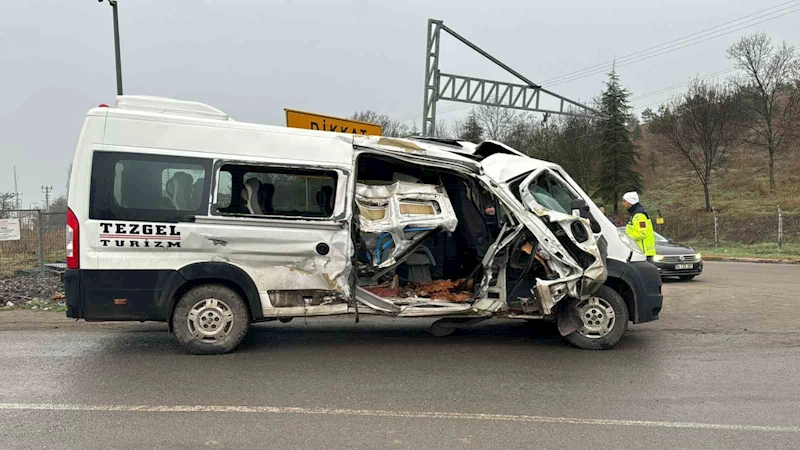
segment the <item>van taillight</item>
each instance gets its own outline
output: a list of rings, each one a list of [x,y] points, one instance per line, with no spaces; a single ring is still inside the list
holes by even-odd
[[[66,227],[66,260],[68,269],[80,269],[79,256],[80,252],[79,241],[79,223],[77,218],[71,209],[68,208],[67,212]]]

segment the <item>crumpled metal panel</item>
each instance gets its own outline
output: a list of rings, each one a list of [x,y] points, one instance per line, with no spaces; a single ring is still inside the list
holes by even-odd
[[[594,262],[588,267],[584,269],[564,248],[542,222],[529,221],[541,234],[551,239],[540,239],[539,244],[545,251],[538,254],[548,261],[550,268],[560,275],[560,279],[544,283],[550,290],[552,298],[540,298],[543,310],[548,311],[556,303],[566,296],[582,299],[587,298],[604,282],[607,276],[607,272],[604,261],[587,219],[572,215],[563,213],[546,208],[537,202],[534,196],[527,190],[527,186],[540,175],[550,169],[542,168],[532,173],[520,186],[520,194],[523,201],[535,215],[552,223],[556,223],[560,226],[567,236],[578,248],[594,257]],[[574,236],[571,228],[572,222],[580,222],[587,229],[588,239],[581,244]],[[595,289],[583,289],[587,286],[593,286]],[[537,284],[542,284],[544,280],[537,280]]]
[[[456,229],[458,221],[449,198],[442,186],[404,182],[396,182],[390,185],[368,185],[360,183],[356,185],[356,201],[359,207],[360,232],[369,249],[374,249],[391,241],[392,246],[383,249],[379,249],[373,262],[374,266],[383,268],[393,265],[395,261],[392,255],[400,253],[410,244],[414,233],[439,228],[450,233]],[[413,229],[411,237],[406,235]],[[385,234],[392,236],[390,240]]]

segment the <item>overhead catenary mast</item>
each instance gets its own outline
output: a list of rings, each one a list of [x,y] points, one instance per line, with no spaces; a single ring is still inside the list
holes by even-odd
[[[443,24],[441,20],[429,19],[427,33],[422,136],[431,136],[435,135],[437,101],[444,100],[479,105],[484,105],[550,114],[603,117],[600,111],[550,91],[535,83],[451,29]],[[441,31],[444,31],[521,81],[523,84],[498,81],[445,73],[439,71]],[[547,107],[542,103],[555,104],[559,106]]]

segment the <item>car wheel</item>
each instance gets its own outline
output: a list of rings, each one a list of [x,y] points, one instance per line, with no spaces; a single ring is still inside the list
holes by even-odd
[[[249,329],[250,319],[247,305],[240,295],[226,286],[213,284],[208,284],[196,287],[190,290],[179,299],[172,316],[172,325],[174,333],[179,343],[189,352],[195,354],[220,354],[229,352],[238,346],[243,339]]]
[[[558,314],[558,321],[574,321],[576,330],[564,336],[564,340],[581,349],[597,350],[608,349],[614,346],[622,337],[627,328],[628,318],[628,309],[622,297],[615,291],[607,286],[601,286],[592,296],[584,300],[569,303],[567,307],[571,309],[565,314]]]
[[[679,279],[682,281],[690,281],[694,279],[695,277],[695,275],[687,275],[683,276],[679,276]]]

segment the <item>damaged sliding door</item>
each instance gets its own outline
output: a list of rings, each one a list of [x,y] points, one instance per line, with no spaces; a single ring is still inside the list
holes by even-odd
[[[348,205],[350,170],[339,167],[282,166],[236,162],[217,163],[216,187],[210,217],[196,220],[199,227],[198,246],[213,254],[213,260],[236,265],[249,274],[259,291],[265,317],[317,315],[346,313],[351,295],[351,264],[352,244],[350,234],[351,209]]]

